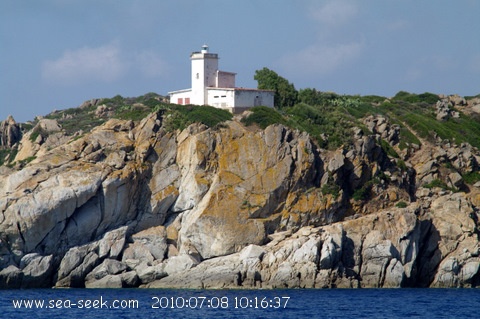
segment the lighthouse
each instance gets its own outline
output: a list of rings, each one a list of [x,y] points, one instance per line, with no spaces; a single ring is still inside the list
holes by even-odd
[[[208,45],[203,45],[200,51],[190,53],[191,67],[191,88],[183,90],[169,92],[171,103],[185,105],[191,104],[196,105],[208,105],[229,110],[234,113],[238,113],[254,106],[263,105],[269,107],[273,107],[274,95],[274,91],[253,89],[239,88],[235,87],[235,79],[236,73],[223,71],[219,70],[219,57],[217,53],[210,53]]]
[[[210,53],[209,54],[207,45],[203,45],[201,52],[194,52],[190,55],[191,65],[191,72],[192,94],[190,102],[191,104],[202,105],[208,105],[207,94],[207,87],[216,87],[216,79],[218,68],[218,54]]]

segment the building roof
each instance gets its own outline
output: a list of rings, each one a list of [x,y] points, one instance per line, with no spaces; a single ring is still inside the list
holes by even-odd
[[[208,87],[205,89],[210,90],[223,90],[240,91],[254,91],[271,92],[276,92],[273,90],[269,90],[250,88],[237,87],[231,88],[213,87]]]
[[[189,89],[185,89],[172,91],[168,92],[169,95],[177,93],[181,93],[188,92],[192,90],[190,87]]]

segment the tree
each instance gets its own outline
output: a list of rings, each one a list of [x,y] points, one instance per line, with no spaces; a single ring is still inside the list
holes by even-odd
[[[316,89],[307,88],[305,89],[300,89],[298,93],[298,98],[299,102],[305,103],[309,105],[319,105],[323,102],[321,97],[319,93]]]
[[[293,84],[284,78],[280,76],[274,71],[265,67],[261,70],[256,70],[254,78],[258,83],[258,89],[267,90],[271,90],[275,91],[274,101],[274,105],[279,108],[294,106],[297,102],[298,93]]]

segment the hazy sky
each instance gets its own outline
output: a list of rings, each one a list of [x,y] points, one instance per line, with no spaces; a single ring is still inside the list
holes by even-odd
[[[25,121],[54,110],[74,107],[91,98],[122,96],[137,96],[150,92],[165,94],[169,91],[190,87],[190,52],[199,50],[202,44],[208,44],[211,52],[220,55],[220,69],[237,73],[237,86],[257,87],[253,78],[255,70],[268,67],[295,84],[296,89],[309,87],[341,94],[372,94],[391,96],[401,90],[417,93],[429,92],[446,94],[475,95],[480,93],[480,0],[202,0],[0,0],[0,121],[10,114],[18,121]]]

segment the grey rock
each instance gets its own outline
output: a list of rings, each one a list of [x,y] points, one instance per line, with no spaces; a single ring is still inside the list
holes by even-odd
[[[175,256],[168,259],[165,263],[165,272],[169,275],[171,275],[182,271],[187,270],[198,265],[198,260],[191,256],[186,254],[180,254],[182,255]]]
[[[158,227],[153,227],[132,235],[133,243],[140,243],[148,250],[155,260],[162,261],[164,258],[167,251],[167,244],[166,231],[164,226],[156,226]]]
[[[94,251],[97,247],[97,245],[86,245],[79,247],[75,247],[69,250],[62,259],[57,275],[57,281],[55,286],[60,287],[84,287],[84,279],[89,272],[99,263],[99,257]]]
[[[108,275],[115,275],[119,274],[123,272],[127,269],[127,265],[119,261],[111,259],[105,259],[102,263],[93,269],[85,278],[86,281],[100,280],[102,278]]]
[[[128,225],[106,233],[103,237],[99,242],[99,258],[103,258],[108,256],[115,259],[119,256],[123,249],[125,244],[126,238],[126,233],[128,229]]]
[[[22,136],[21,130],[19,125],[15,121],[12,116],[8,116],[6,120],[0,122],[0,147],[11,148],[21,140]]]
[[[85,285],[86,288],[108,288],[112,289],[117,288],[122,288],[123,286],[122,277],[119,275],[108,275],[100,279],[86,282]]]
[[[344,157],[342,153],[340,152],[336,152],[334,156],[329,162],[328,166],[328,170],[333,173],[334,173],[344,165]]]
[[[38,255],[32,258],[21,258],[25,266],[22,270],[23,274],[22,287],[27,288],[50,288],[52,284],[51,281],[51,276],[53,272],[53,255],[43,256]]]
[[[480,261],[476,260],[478,261],[470,261],[468,262],[462,267],[460,275],[461,279],[462,282],[466,282],[467,283],[471,281],[473,277],[479,273],[480,269]]]
[[[151,266],[146,263],[142,263],[136,267],[135,270],[141,283],[146,284],[151,282],[162,278],[167,276],[167,273],[165,269],[166,265],[162,263],[155,265]]]
[[[0,271],[0,288],[7,289],[17,289],[21,288],[22,284],[23,276],[23,272],[17,267],[13,265],[10,265]]]
[[[139,279],[137,273],[134,271],[130,271],[126,272],[121,275],[121,279],[124,287],[137,287],[139,283]]]
[[[246,247],[240,252],[240,260],[253,259],[259,259],[261,260],[265,253],[266,252],[264,248],[260,246],[256,245],[250,245]]]
[[[152,263],[155,259],[147,246],[139,242],[134,242],[136,243],[128,244],[127,246],[123,253],[122,261],[126,262],[126,260],[138,260],[143,262],[147,262]]]
[[[120,169],[124,167],[125,166],[126,152],[122,150],[121,151],[115,152],[110,153],[107,157],[105,161],[106,164],[111,166],[117,169]]]
[[[463,179],[461,175],[457,172],[453,172],[455,173],[451,173],[448,175],[449,185],[451,187],[461,187],[463,184]]]

